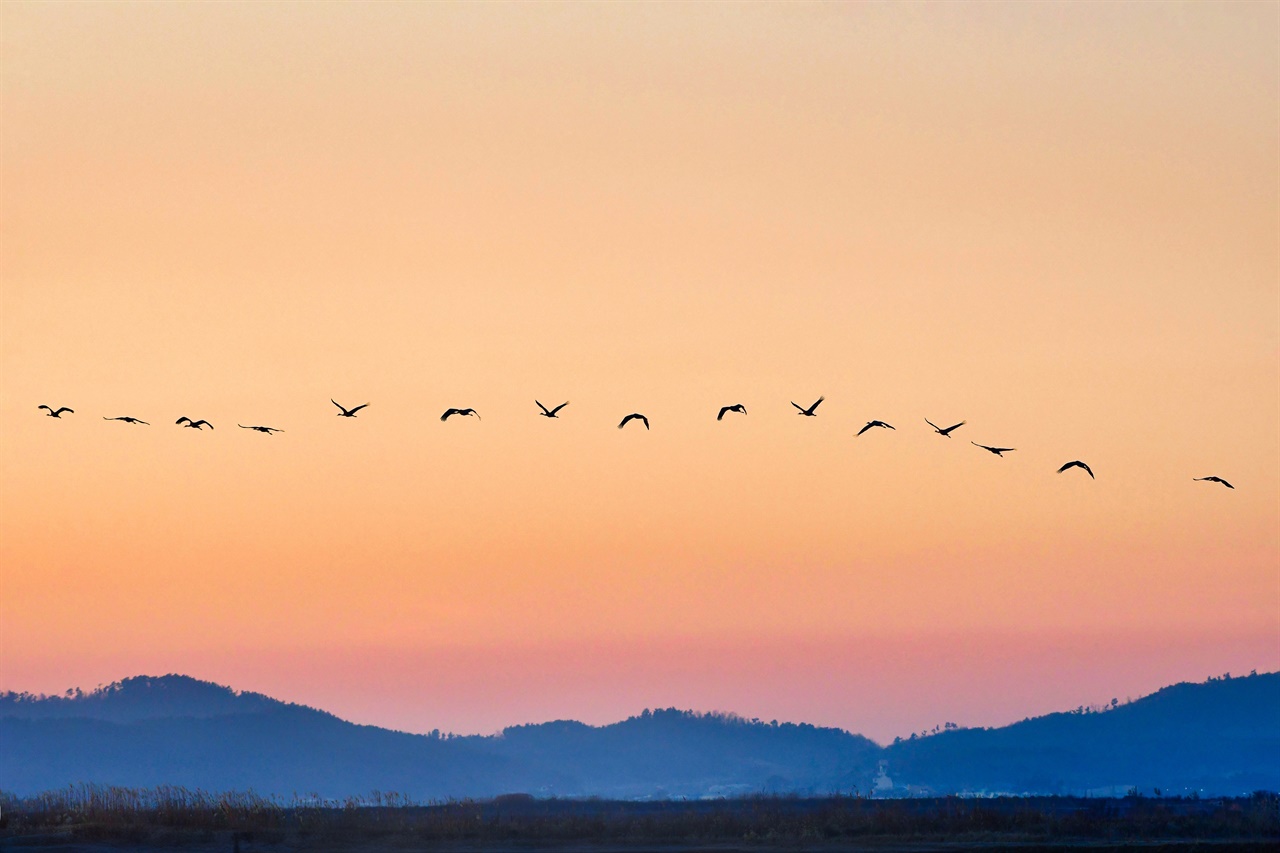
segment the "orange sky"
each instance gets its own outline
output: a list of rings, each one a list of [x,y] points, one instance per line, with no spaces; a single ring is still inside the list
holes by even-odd
[[[75,4],[6,2],[1,7],[0,689],[53,690],[175,670],[413,730],[483,731],[555,715],[602,721],[660,704],[838,724],[882,738],[962,715],[981,725],[1226,671],[1280,669],[1280,7],[1276,4]],[[948,441],[931,433],[922,418],[969,422]],[[533,399],[571,403],[556,422],[537,417]],[[485,420],[437,420],[447,406],[475,406]],[[337,418],[329,399],[372,405],[353,420]],[[647,413],[653,431],[613,428],[630,411]],[[212,434],[173,427],[179,414],[213,421]],[[822,396],[819,418],[799,418],[789,404]],[[59,422],[41,416],[38,403],[76,408]],[[737,401],[750,413],[715,422],[716,408]],[[1080,457],[1099,477],[1053,471]],[[272,438],[236,428],[236,422],[284,428]],[[968,441],[1018,447],[999,460]],[[872,417],[899,428],[852,437]],[[153,427],[103,422],[101,416],[140,416]],[[1211,473],[1238,489],[1190,481]]]

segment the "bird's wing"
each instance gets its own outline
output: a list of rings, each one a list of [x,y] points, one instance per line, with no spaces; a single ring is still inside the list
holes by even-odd
[[[61,407],[54,412],[55,416],[60,414],[63,412],[74,413],[74,411],[68,407]]]
[[[1057,473],[1062,473],[1071,468],[1079,464],[1075,461],[1066,463],[1060,467],[1057,471]]]
[[[618,428],[621,429],[635,416],[633,415],[627,415],[619,422]]]
[[[861,435],[871,428],[874,424],[873,422],[869,422],[862,428],[859,431],[856,435],[859,436]]]
[[[362,404],[351,409],[349,411],[352,415],[369,405],[369,403],[365,403],[367,404]]]
[[[237,424],[240,428],[255,429],[257,429],[257,427],[251,426],[245,427],[247,426]]]
[[[820,395],[820,398],[810,407],[809,411],[813,412],[817,408],[820,403],[824,401],[825,397]]]
[[[183,416],[175,421],[175,424],[181,424],[185,421],[189,423],[190,419],[185,416]]]
[[[541,409],[544,414],[550,415],[551,413],[547,408],[547,407],[540,403],[540,401],[535,400],[536,405]]]
[[[555,415],[558,411],[562,409],[569,404],[569,400],[557,406],[551,410],[550,414]]]
[[[1234,486],[1224,479],[1218,478],[1218,482],[1219,482],[1229,488],[1234,490]]]
[[[50,411],[52,411],[51,407],[47,405],[42,404],[37,407],[38,409],[42,409]]]
[[[797,404],[793,401],[791,401],[791,404],[801,412],[804,413],[805,409]]]
[[[342,411],[345,412],[347,411],[342,405],[337,403],[336,401],[331,398],[331,402],[336,406]]]
[[[210,426],[211,429],[214,429],[213,425],[206,420],[202,419],[194,424],[197,427],[202,424]]]
[[[926,418],[925,417],[926,422],[936,431],[943,432],[943,430],[933,423]]]
[[[1091,479],[1096,479],[1089,465],[1081,462],[1080,467],[1082,468],[1090,475]]]
[[[646,416],[641,415],[640,418],[643,422],[647,431],[649,428],[649,422]]]
[[[113,418],[105,417],[104,415],[103,419],[106,420],[122,420],[122,418]]]
[[[889,424],[885,423],[881,423],[880,425],[886,428],[897,431],[896,430],[896,428]]]
[[[145,425],[150,425],[149,422],[146,422],[138,420],[137,422],[142,424]]]
[[[721,420],[725,414],[732,407],[726,406],[720,408],[717,417],[717,421]]]
[[[945,434],[950,432],[964,425],[967,422],[959,422],[941,431]]]
[[[450,408],[443,413],[441,417],[441,421],[446,421],[449,417],[457,412],[457,410]]]

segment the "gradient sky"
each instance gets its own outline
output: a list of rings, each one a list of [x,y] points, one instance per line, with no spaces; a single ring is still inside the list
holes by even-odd
[[[1221,673],[1280,667],[1280,4],[701,4],[4,3],[0,8],[0,187],[3,290],[0,305],[0,689],[60,692],[143,673],[183,672],[405,730],[474,732],[563,716],[599,723],[668,705],[843,726],[883,740],[946,721],[985,726]],[[969,422],[948,441],[931,433],[923,418]],[[447,406],[475,406],[485,420],[437,420]],[[571,403],[557,421],[537,417],[533,400]],[[337,418],[330,400],[372,404],[354,420]],[[613,428],[630,411],[647,413],[653,430]],[[213,433],[175,428],[178,415],[211,420]],[[717,407],[739,401],[750,415],[714,421]],[[77,410],[56,422],[35,409],[41,402]],[[814,420],[789,406],[827,396]],[[999,460],[968,441],[1019,448]],[[1098,475],[1053,472],[1078,457]],[[235,428],[237,422],[286,429],[272,437]],[[852,437],[872,417],[898,427]],[[100,420],[121,414],[152,421],[150,428]],[[1212,474],[1232,480],[1236,491],[1190,479]]]

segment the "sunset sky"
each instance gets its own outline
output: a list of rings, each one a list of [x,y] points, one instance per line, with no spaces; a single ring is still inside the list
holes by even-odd
[[[505,725],[570,717],[598,724],[667,705],[841,726],[884,741],[946,721],[984,726],[1223,673],[1280,669],[1280,3],[700,4],[2,3],[0,11],[0,689],[59,692],[141,674],[184,673],[409,731],[492,732]],[[534,400],[571,403],[556,421],[538,417]],[[448,406],[474,406],[484,419],[438,419]],[[178,416],[209,419],[213,432],[175,427]],[[719,406],[742,402],[750,414],[714,420]],[[342,419],[329,399],[369,408]],[[999,459],[969,441],[1018,448]],[[923,422],[965,425],[942,439]],[[897,427],[853,436],[871,418]],[[1055,470],[1074,458],[1098,476]],[[653,426],[614,426],[636,410]],[[823,396],[816,419],[794,410]],[[72,406],[59,421],[35,408]],[[267,437],[236,423],[285,429]],[[101,420],[129,414],[151,427]]]

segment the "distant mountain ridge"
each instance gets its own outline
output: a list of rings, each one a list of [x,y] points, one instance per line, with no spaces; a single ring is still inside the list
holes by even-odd
[[[257,693],[236,691],[228,687],[183,676],[173,674],[159,677],[137,676],[97,688],[90,692],[73,690],[61,695],[45,695],[9,692],[0,694],[0,716],[27,719],[83,718],[118,722],[135,722],[141,720],[174,717],[206,718],[231,714],[256,713],[290,704]]]
[[[952,729],[883,746],[844,730],[669,709],[650,711],[604,727],[566,721],[509,727],[496,736],[417,735],[349,723],[323,711],[179,675],[139,676],[86,693],[75,691],[59,696],[0,693],[0,790],[23,795],[84,781],[145,788],[166,783],[208,790],[253,789],[262,794],[340,797],[394,790],[418,800],[492,796],[504,793],[625,798],[724,796],[764,792],[822,793],[857,790],[891,794],[970,792],[1083,793],[1093,789],[1160,788],[1167,793],[1240,793],[1258,789],[1280,790],[1280,673],[1175,685],[1102,713],[1056,713],[995,729]]]

